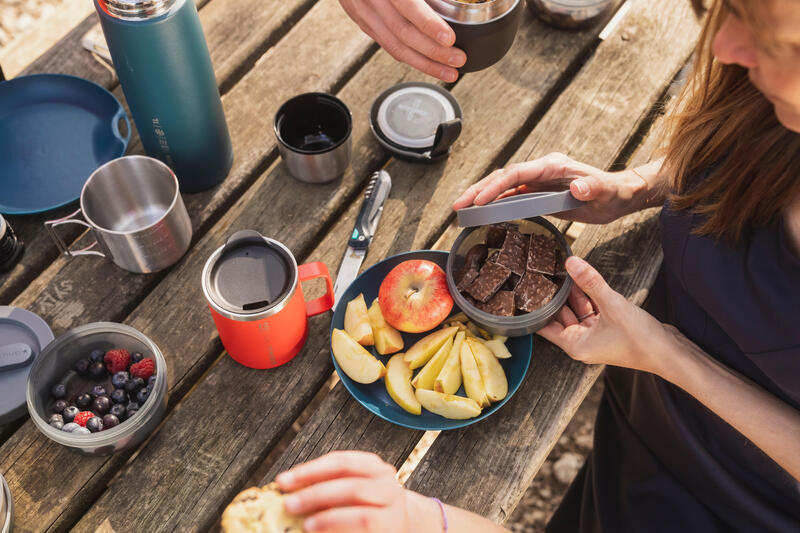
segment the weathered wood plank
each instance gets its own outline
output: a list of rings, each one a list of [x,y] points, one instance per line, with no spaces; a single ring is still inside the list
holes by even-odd
[[[409,487],[487,516],[498,522],[505,521],[600,372],[601,367],[590,367],[573,361],[554,346],[537,337],[534,347],[534,360],[527,378],[517,395],[493,419],[463,430],[441,434],[409,480]],[[635,0],[634,9],[615,36],[599,47],[595,55],[544,118],[515,156],[515,160],[528,159],[558,148],[579,160],[603,167],[610,166],[671,79],[683,64],[699,31],[687,6],[680,3]],[[660,244],[658,239],[656,210],[649,210],[626,217],[607,226],[588,226],[573,245],[574,252],[585,257],[601,271],[612,286],[636,304],[643,303],[660,265]],[[566,139],[555,134],[560,131],[578,131]],[[660,61],[655,65],[650,59],[657,56]]]
[[[251,67],[256,59],[288,32],[289,27],[307,12],[313,4],[313,0],[216,0],[212,2],[203,0],[196,3],[201,6],[200,17],[207,39],[218,82],[224,94]],[[11,272],[0,275],[0,303],[7,304],[58,257],[58,250],[43,230],[43,221],[63,217],[78,208],[74,204],[60,210],[42,215],[9,218],[12,225],[26,244],[25,251],[21,261]],[[73,31],[46,54],[27,69],[25,73],[48,72],[61,72],[85,77],[106,87],[125,105],[125,99],[111,68],[103,64],[80,46],[80,39],[95,23],[97,18],[95,13]],[[74,226],[60,228],[67,242],[72,241],[82,233]],[[142,153],[141,145],[134,131],[127,153]]]
[[[345,20],[335,0],[324,0],[315,6],[224,99],[237,153],[234,170],[223,186],[209,192],[186,196],[185,200],[192,216],[197,238],[212,223],[211,216],[225,209],[257,175],[263,165],[274,157],[274,135],[265,125],[281,101],[297,91],[330,89],[341,82],[370,50],[370,41],[349,20]],[[28,421],[0,450],[0,465],[20,502],[20,511],[16,522],[22,530],[61,530],[70,526],[90,502],[96,498],[125,457],[75,460],[67,451],[49,444]],[[158,280],[156,276],[136,276],[125,273],[108,263],[75,262],[56,266],[57,275],[42,288],[35,283],[14,303],[36,310],[46,318],[58,333],[78,323],[99,320],[121,320]],[[195,379],[213,359],[212,352],[219,344],[209,336],[198,340],[206,348],[198,352],[187,352],[183,341],[168,346],[157,334],[151,337],[169,354],[171,390],[179,397],[193,381],[182,381],[188,371]],[[179,321],[170,323],[168,336],[186,324],[185,336],[201,335],[195,323]],[[166,317],[158,312],[167,301],[157,298],[150,309],[153,313],[147,320],[162,321]],[[308,57],[308,71],[293,68],[293,59],[298,53]],[[262,204],[261,217],[268,218],[272,212],[269,193]],[[201,300],[183,300],[183,305],[205,311]],[[75,466],[68,471],[58,468],[65,461]],[[203,316],[203,325],[213,328],[207,316]],[[199,273],[185,283],[193,287]],[[72,280],[82,280],[70,286],[63,285]],[[316,43],[323,43],[325,48],[317,50]],[[335,186],[328,186],[328,197]],[[179,382],[182,389],[173,388]]]

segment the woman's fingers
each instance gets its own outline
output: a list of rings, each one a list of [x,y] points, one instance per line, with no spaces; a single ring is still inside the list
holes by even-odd
[[[565,328],[579,323],[575,313],[567,306],[563,306],[559,311],[556,316],[556,320]]]
[[[451,47],[455,42],[456,37],[454,32],[450,26],[423,0],[391,0],[391,3],[398,12],[425,35],[445,47]]]
[[[426,34],[408,18],[385,0],[388,5],[385,9],[383,21],[391,32],[397,39],[399,44],[404,45],[430,59],[435,63],[452,67],[462,67],[466,61],[466,54],[461,50],[448,46],[444,46],[438,43],[431,37]],[[416,3],[405,0],[403,4],[408,4],[407,10],[414,11],[413,7]],[[439,17],[432,13],[434,17],[447,26]],[[433,22],[425,22],[429,25]],[[425,7],[429,8],[425,3]]]
[[[566,262],[566,269],[578,288],[580,288],[590,299],[596,303],[598,307],[598,311],[602,312],[604,305],[611,304],[619,295],[608,285],[600,274],[588,263],[582,259],[575,256],[570,256]]]
[[[381,506],[391,504],[398,494],[398,490],[402,490],[394,479],[385,478],[381,479],[359,478],[340,478],[334,480],[318,483],[292,493],[285,498],[285,508],[289,513],[297,515],[306,515],[336,507],[359,506]]]
[[[377,531],[387,531],[386,525],[381,523],[383,510],[373,507],[352,507],[336,508],[320,512],[306,519],[304,523],[304,530],[308,533],[373,533]]]
[[[377,455],[365,452],[344,451],[340,452],[333,452],[314,460],[297,466],[277,476],[276,481],[283,492],[292,492],[316,483],[344,477],[367,477],[378,478],[389,477],[393,479],[396,473],[394,468],[381,460]]]
[[[596,312],[592,303],[588,297],[577,285],[573,284],[568,299],[569,305],[573,311],[575,316],[580,320],[584,320]]]

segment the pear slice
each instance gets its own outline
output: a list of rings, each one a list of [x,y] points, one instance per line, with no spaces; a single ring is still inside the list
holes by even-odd
[[[412,371],[408,364],[404,359],[402,354],[396,354],[390,358],[386,365],[386,374],[385,383],[387,391],[392,399],[402,408],[412,414],[421,415],[421,405],[415,395],[414,390],[411,384]]]
[[[359,294],[358,296],[347,303],[344,321],[344,331],[357,342],[363,346],[369,346],[374,344],[374,338],[369,316],[363,294]]]
[[[482,407],[490,406],[490,402],[485,389],[481,375],[474,356],[469,345],[465,340],[471,337],[466,337],[464,342],[462,342],[460,353],[460,357],[461,369],[464,387],[468,397],[474,400]]]
[[[385,375],[386,369],[380,361],[344,331],[339,329],[334,329],[331,338],[331,342],[333,354],[342,371],[349,377],[359,383],[366,384],[373,383]]]
[[[491,402],[497,402],[505,398],[508,392],[508,382],[504,371],[498,360],[492,353],[490,349],[477,339],[470,338],[465,341],[469,346],[473,354],[483,382],[484,388],[488,397]]]
[[[401,333],[385,321],[377,297],[368,310],[369,318],[373,333],[375,346],[379,354],[383,355],[395,353],[403,349],[404,343]]]
[[[461,346],[465,337],[464,331],[459,331],[456,335],[446,361],[435,381],[433,390],[447,394],[455,394],[460,387],[462,382],[461,371],[460,356]]]
[[[439,392],[423,389],[416,389],[415,394],[417,399],[424,408],[433,413],[449,419],[455,419],[460,420],[473,418],[481,413],[481,407],[472,399],[454,395],[444,394]]]
[[[416,388],[432,390],[436,378],[439,374],[449,356],[453,343],[453,338],[449,337],[436,353],[418,373],[412,381],[412,385]]]
[[[512,356],[505,344],[507,337],[498,335],[494,335],[491,340],[484,341],[484,345],[488,347],[496,358],[501,359],[511,358]]]
[[[454,336],[458,328],[456,327],[448,327],[436,331],[421,339],[408,350],[405,355],[405,360],[409,363],[411,368],[415,369],[420,367],[430,360],[433,356],[446,341]]]

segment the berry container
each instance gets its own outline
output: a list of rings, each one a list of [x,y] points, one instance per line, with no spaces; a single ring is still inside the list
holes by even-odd
[[[0,476],[0,533],[10,533],[12,529],[14,513],[13,500],[7,483],[1,474]]]
[[[165,413],[167,404],[167,369],[166,362],[160,350],[152,341],[139,331],[126,325],[115,323],[100,322],[85,325],[70,330],[51,342],[35,361],[28,378],[27,387],[27,405],[32,420],[39,430],[50,439],[73,450],[95,456],[109,455],[138,445],[159,425]],[[50,390],[53,384],[78,379],[73,367],[79,359],[87,357],[91,351],[97,349],[105,351],[114,348],[123,348],[132,353],[139,352],[155,360],[156,379],[151,395],[135,416],[110,429],[90,434],[75,434],[56,429],[48,424],[50,397]]]

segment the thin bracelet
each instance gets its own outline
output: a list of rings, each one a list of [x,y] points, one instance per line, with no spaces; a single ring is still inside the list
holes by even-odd
[[[443,533],[447,533],[448,531],[448,521],[446,511],[444,505],[439,499],[435,498],[430,498],[439,505],[441,511],[443,523]]]
[[[644,183],[647,191],[649,192],[650,188],[650,185],[648,181],[634,168],[630,168],[631,172],[632,172],[640,178]]]
[[[649,207],[654,198],[654,195],[651,190],[649,182],[634,168],[630,168],[629,170],[639,177],[643,181],[645,185],[645,190],[647,194],[645,200],[644,207]]]

